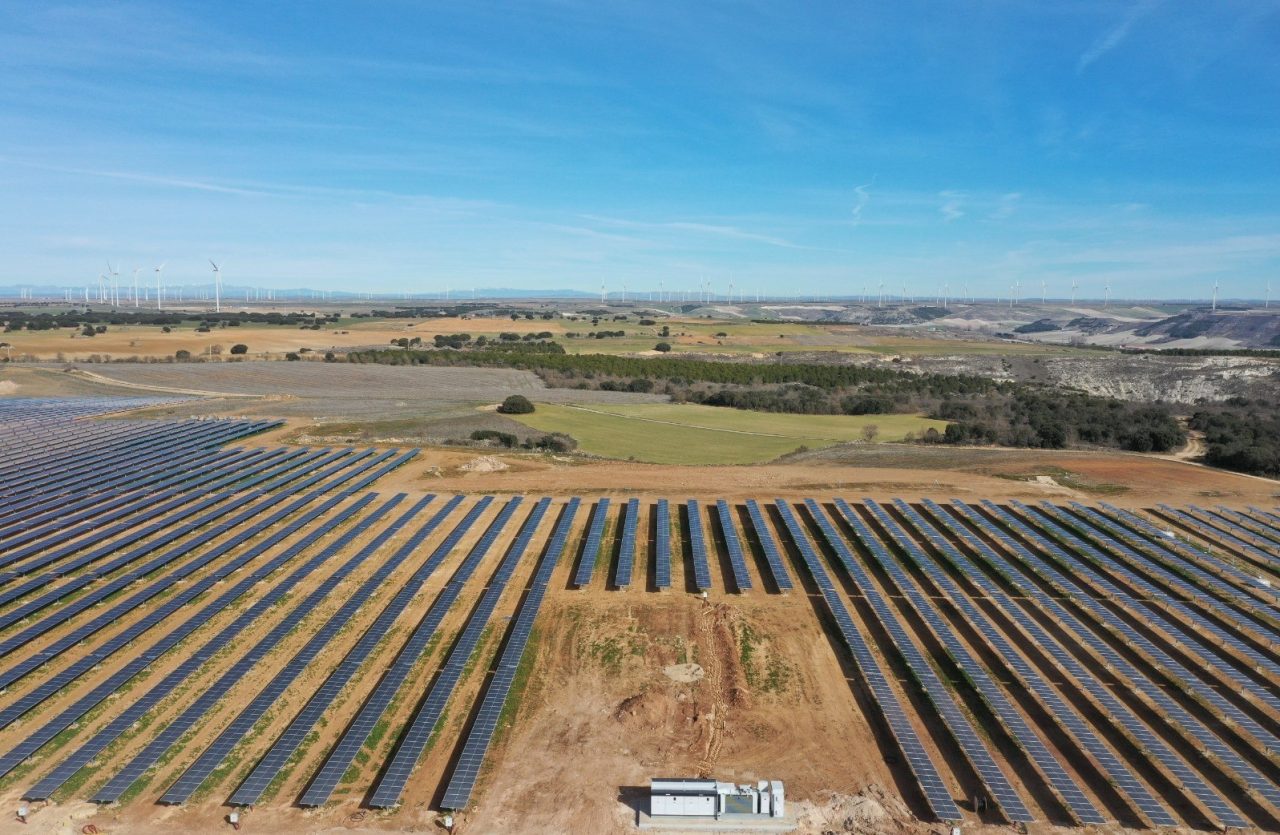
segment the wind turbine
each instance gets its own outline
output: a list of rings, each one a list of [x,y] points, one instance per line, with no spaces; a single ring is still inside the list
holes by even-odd
[[[1047,294],[1046,285],[1046,281],[1042,279],[1041,285],[1042,283],[1042,306],[1046,301],[1046,292]]]
[[[135,309],[139,307],[138,284],[138,275],[141,269],[142,268],[135,267],[133,271],[133,300]]]
[[[884,293],[883,294],[884,287],[884,283],[882,280],[879,284],[879,288],[878,307],[883,307]]]
[[[1109,307],[1109,302],[1111,289],[1109,279],[1105,285],[1104,304],[1104,308]]]
[[[167,262],[163,262],[162,264],[155,267],[154,271],[156,275],[156,292],[157,310],[163,310],[163,293],[162,272]]]
[[[1215,280],[1213,287],[1212,304],[1212,311],[1216,312],[1216,308],[1219,290],[1219,283]]]
[[[1264,304],[1264,309],[1269,309],[1269,305],[1271,293],[1271,284],[1269,279],[1266,284],[1266,294]]]
[[[117,281],[119,272],[107,261],[107,272],[110,282],[110,290],[108,300],[114,306],[118,306],[119,301],[118,296],[118,283]]]
[[[1071,301],[1073,306],[1075,305],[1076,301],[1078,282],[1076,279],[1073,279],[1072,284],[1072,290]]]
[[[944,283],[943,292],[943,301],[942,306],[944,310],[948,309],[949,293],[949,283]]]
[[[221,278],[219,265],[209,258],[209,263],[211,264],[214,274],[215,308],[215,312],[220,312]]]
[[[601,303],[603,306],[606,302],[606,290],[605,285],[602,281],[601,288]]]

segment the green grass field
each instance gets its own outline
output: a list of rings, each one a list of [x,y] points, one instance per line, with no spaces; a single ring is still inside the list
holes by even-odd
[[[873,424],[879,428],[878,442],[901,441],[908,432],[922,432],[931,427],[943,430],[945,422],[912,415],[843,416],[774,414],[694,405],[662,404],[571,406],[573,405],[539,405],[535,414],[512,416],[538,431],[567,433],[577,440],[582,451],[606,457],[669,464],[745,464],[772,460],[801,446],[818,448],[862,438],[863,428]]]

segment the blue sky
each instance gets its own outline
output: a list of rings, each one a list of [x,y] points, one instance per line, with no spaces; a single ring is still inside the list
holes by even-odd
[[[942,285],[998,296],[1013,282],[1065,296],[1074,280],[1086,296],[1169,297],[1205,296],[1216,279],[1227,297],[1261,296],[1267,278],[1280,285],[1280,2],[850,2],[377,2],[240,3],[5,3],[0,26],[0,284],[93,282],[108,258],[129,270],[166,261],[171,282],[207,281],[209,255],[222,260],[227,283],[422,292],[474,287],[671,288],[709,282],[769,293],[859,293],[865,285],[931,295]]]

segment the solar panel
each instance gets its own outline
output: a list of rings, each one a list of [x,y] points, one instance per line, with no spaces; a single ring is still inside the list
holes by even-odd
[[[671,587],[671,522],[668,501],[664,499],[659,499],[656,504],[655,537],[655,586],[659,589],[666,589]]]
[[[776,542],[768,527],[757,501],[753,499],[747,501],[748,511],[756,537],[765,556],[766,561],[776,585],[780,591],[787,591],[793,589],[793,584],[782,558]]]
[[[686,504],[690,542],[694,573],[695,587],[700,591],[710,590],[712,584],[709,567],[705,533],[699,503],[695,500],[689,500]]]
[[[469,801],[514,681],[551,576],[564,550],[579,501],[575,496],[566,506],[532,582],[530,589],[515,618],[495,671],[483,695],[473,723],[466,736],[462,751],[449,777],[441,805],[444,809],[464,809]]]
[[[717,501],[716,508],[718,517],[730,559],[735,585],[740,592],[750,590],[752,586],[751,578],[747,568],[743,551],[740,540],[733,522],[731,510],[727,502],[722,499]]]
[[[632,579],[636,547],[639,511],[639,503],[638,499],[633,498],[628,500],[623,515],[623,531],[613,585],[619,589],[630,585]]]
[[[584,586],[590,583],[599,554],[605,525],[610,503],[609,498],[602,498],[597,503],[583,545],[577,570],[574,577],[574,585],[580,587]]]

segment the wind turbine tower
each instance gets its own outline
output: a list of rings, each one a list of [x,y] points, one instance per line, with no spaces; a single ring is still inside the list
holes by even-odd
[[[1219,283],[1215,280],[1213,287],[1212,300],[1212,311],[1216,312],[1216,307],[1218,298],[1219,288]]]
[[[133,269],[133,301],[135,309],[139,307],[138,279],[138,275],[141,269],[136,267]]]
[[[167,262],[165,262],[154,268],[156,276],[156,294],[157,310],[163,310],[163,295],[164,295],[162,279],[162,272]]]
[[[1073,307],[1076,302],[1078,283],[1077,279],[1072,279],[1072,289],[1071,300]]]
[[[211,259],[209,259],[214,275],[215,307],[215,312],[220,313],[221,279],[220,270],[220,266]]]
[[[1046,281],[1042,279],[1041,285],[1042,283],[1042,305],[1045,304],[1047,291],[1046,286]]]

